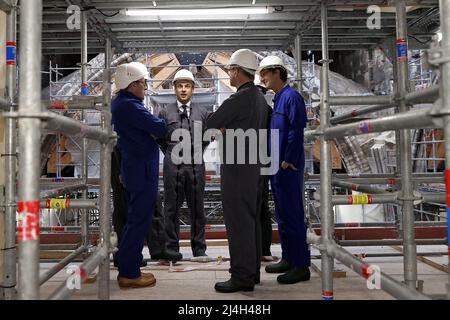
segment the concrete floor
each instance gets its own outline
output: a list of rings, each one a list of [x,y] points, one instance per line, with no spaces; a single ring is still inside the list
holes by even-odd
[[[214,289],[214,284],[218,281],[224,281],[229,279],[229,262],[198,263],[187,261],[182,261],[173,266],[173,270],[169,270],[169,266],[151,262],[142,270],[152,272],[157,280],[156,286],[150,288],[121,290],[116,283],[117,269],[111,265],[110,299],[165,300],[262,300],[266,299],[275,300],[321,300],[321,280],[319,274],[312,270],[312,276],[310,281],[291,285],[279,285],[276,281],[277,274],[268,274],[263,270],[267,263],[263,263],[261,271],[261,284],[256,286],[254,292],[241,292],[229,294],[218,293]],[[334,292],[336,300],[380,300],[393,299],[390,295],[380,290],[368,290],[364,279],[351,270],[336,261],[335,266],[337,270],[346,271],[346,278],[334,278]],[[431,266],[419,261],[418,266],[419,279],[424,281],[424,293],[429,294],[445,294],[445,285],[448,279],[447,274]],[[372,257],[364,259],[369,263],[378,265],[382,271],[401,281],[403,272],[402,257]],[[69,275],[63,270],[41,287],[41,298],[46,299]],[[88,284],[83,283],[80,290],[73,295],[72,299],[97,299],[97,283]],[[359,247],[347,248],[354,253],[366,253],[399,252],[390,247]],[[207,253],[212,257],[229,257],[228,247],[223,245],[209,245]],[[423,247],[419,246],[418,251],[446,251],[446,246],[431,246]],[[281,257],[281,249],[279,245],[272,245],[272,254]],[[189,259],[192,255],[189,247],[181,247],[185,259]],[[446,256],[434,256],[430,259],[446,265]],[[41,273],[51,267],[55,263],[41,263]],[[148,251],[145,247],[143,253],[145,258],[149,258]],[[320,260],[314,258],[313,262],[320,267]],[[320,254],[316,249],[312,249],[313,256]]]

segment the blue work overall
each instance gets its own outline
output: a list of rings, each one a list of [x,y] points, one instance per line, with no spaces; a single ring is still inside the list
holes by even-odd
[[[286,85],[282,90],[275,95],[274,104],[274,108],[271,121],[271,129],[279,129],[279,140],[278,147],[280,167],[276,174],[271,177],[271,184],[275,205],[275,211],[278,224],[278,229],[282,250],[282,258],[288,262],[292,267],[310,267],[310,252],[306,240],[306,228],[303,203],[303,177],[305,161],[303,141],[304,129],[306,125],[307,119],[304,101],[300,94],[290,86]],[[293,164],[298,169],[296,171],[289,168],[285,169],[280,168],[283,161]],[[271,152],[276,152],[276,150],[271,150]]]
[[[138,278],[140,274],[140,265],[143,257],[142,252],[145,237],[151,225],[152,213],[156,203],[158,188],[159,166],[159,146],[154,139],[164,137],[167,128],[164,121],[152,115],[145,107],[140,99],[127,91],[121,91],[114,100],[112,104],[112,123],[118,135],[118,147],[122,156],[121,166],[120,170],[122,182],[126,190],[128,203],[128,211],[127,220],[119,247],[119,276],[131,279]]]

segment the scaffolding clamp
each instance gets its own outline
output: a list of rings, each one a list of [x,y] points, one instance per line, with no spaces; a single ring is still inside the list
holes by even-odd
[[[413,202],[414,205],[418,205],[422,203],[423,201],[423,197],[421,193],[417,191],[414,190],[413,192],[413,196],[412,197],[408,196],[404,196],[399,193],[398,192],[397,199],[399,201],[413,201]]]
[[[444,126],[444,117],[446,116],[450,116],[450,109],[448,108],[444,108],[441,97],[434,102],[433,106],[428,113],[432,120],[433,124],[439,127],[443,128]]]
[[[442,64],[446,63],[450,63],[450,47],[436,47],[425,51],[425,60],[429,66],[433,68],[437,68]]]

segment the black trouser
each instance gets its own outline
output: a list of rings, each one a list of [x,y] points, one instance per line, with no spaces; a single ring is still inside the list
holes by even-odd
[[[261,176],[260,179],[261,188],[260,186],[261,194],[261,203],[259,204],[261,227],[261,238],[262,256],[271,256],[272,232],[272,225],[271,214],[269,208],[269,176]]]
[[[258,203],[260,195],[258,195],[258,188],[261,181],[259,178],[260,170],[257,165],[221,165],[221,187],[223,214],[226,227],[229,246],[230,258],[230,269],[232,281],[242,285],[254,285],[255,278],[259,277],[261,257],[261,235],[260,212],[258,209]]]
[[[167,247],[172,250],[179,251],[180,216],[179,212],[185,198],[190,212],[191,232],[190,230],[191,240],[191,247],[194,256],[204,255],[206,250],[205,231],[206,218],[204,212],[205,169],[205,165],[176,165],[170,162],[170,159],[165,159],[164,166],[164,212],[167,240]]]
[[[112,154],[111,169],[111,183],[113,191],[113,204],[114,208],[112,218],[113,227],[118,237],[118,243],[120,243],[124,226],[126,225],[128,208],[127,203],[127,199],[125,190],[120,180],[120,163],[121,159],[119,150],[115,147]],[[166,238],[163,212],[161,206],[162,206],[161,199],[158,192],[158,196],[154,212],[153,211],[152,225],[146,237],[146,241],[151,255],[160,254],[165,248],[166,242]],[[114,260],[117,261],[117,254],[114,255]]]

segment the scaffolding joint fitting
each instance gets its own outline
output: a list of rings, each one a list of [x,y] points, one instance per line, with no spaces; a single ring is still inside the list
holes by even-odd
[[[322,59],[317,62],[321,64],[327,64],[325,63],[331,64],[333,61],[333,59]]]
[[[397,200],[402,202],[407,201],[413,201],[414,206],[415,205],[418,205],[423,202],[423,197],[421,193],[417,191],[413,191],[412,197],[411,195],[404,196],[400,194],[397,196]]]
[[[443,107],[442,99],[440,98],[434,102],[433,106],[428,113],[428,114],[431,118],[433,123],[434,124],[438,127],[444,127],[444,117],[450,116],[450,109],[446,108]]]
[[[436,47],[425,51],[425,60],[430,67],[434,68],[438,68],[441,64],[450,63],[450,47]]]

